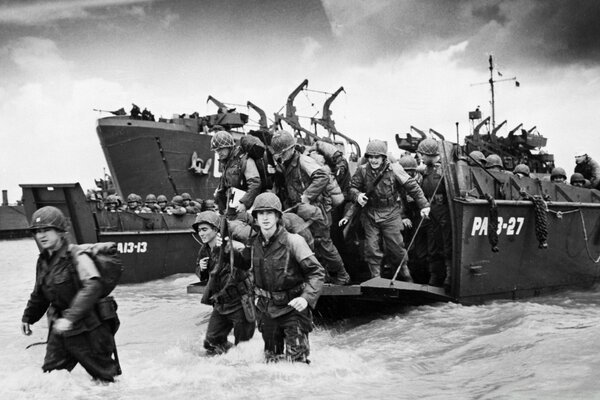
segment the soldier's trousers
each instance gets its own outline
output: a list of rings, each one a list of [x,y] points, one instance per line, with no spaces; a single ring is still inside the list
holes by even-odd
[[[330,229],[329,225],[322,221],[315,221],[309,226],[314,239],[315,255],[319,261],[329,273],[335,275],[343,270],[345,271],[343,261],[337,249],[334,245],[330,235]],[[328,221],[331,221],[331,217],[328,215]]]
[[[308,362],[307,358],[310,352],[308,335],[312,328],[312,313],[308,307],[301,312],[294,310],[291,312],[275,318],[271,318],[265,313],[258,311],[258,329],[261,331],[264,342],[264,348],[265,356],[267,361],[276,361],[281,358],[285,351],[285,358],[290,361],[299,362]]]
[[[430,284],[441,285],[446,275],[446,268],[451,267],[452,255],[452,233],[449,208],[447,204],[432,204],[427,227],[427,244],[428,254],[427,258],[430,272],[434,277]]]
[[[70,371],[79,363],[93,378],[105,381],[114,382],[114,376],[121,374],[120,367],[117,361],[112,358],[115,347],[114,338],[107,323],[104,323],[93,330],[72,336],[65,336],[51,331],[49,335],[46,350],[46,354],[42,368],[45,373],[54,370],[66,369]]]
[[[407,262],[406,251],[403,246],[402,227],[401,217],[385,219],[376,223],[365,213],[363,213],[364,217],[361,217],[365,233],[365,246],[364,253],[370,269],[372,278],[380,276],[380,267],[384,254],[381,245],[385,248],[388,262],[394,271],[399,266],[402,261]]]
[[[214,307],[209,321],[203,347],[210,353],[217,354],[221,354],[227,351],[231,346],[227,339],[229,333],[233,330],[236,346],[239,342],[250,340],[253,336],[255,329],[255,322],[247,322],[244,312],[242,308],[231,313],[227,314],[221,314]]]

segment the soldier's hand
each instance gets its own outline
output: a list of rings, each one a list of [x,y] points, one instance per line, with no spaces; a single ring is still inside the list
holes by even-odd
[[[216,247],[220,247],[221,246],[223,242],[223,238],[221,236],[220,232],[216,235],[215,239],[215,243]]]
[[[364,207],[367,203],[369,199],[368,198],[365,193],[359,193],[358,198],[357,196],[357,201],[360,206]]]
[[[60,333],[67,332],[65,331],[71,330],[73,325],[72,322],[65,318],[59,318],[53,323],[53,327],[52,328],[55,332]]]
[[[412,228],[412,221],[408,218],[404,218],[403,220],[402,218],[403,229],[404,227],[408,229]]]
[[[198,265],[201,271],[207,270],[208,264],[209,257],[205,257],[201,259],[200,260],[198,264]]]
[[[349,221],[349,219],[345,217],[341,219],[338,224],[340,227],[346,225]]]
[[[308,305],[307,301],[305,298],[301,297],[296,297],[289,302],[288,305],[294,308],[295,310],[300,312],[304,310]]]
[[[32,329],[31,331],[30,324],[28,323],[22,322],[21,325],[21,329],[23,334],[27,336],[31,335],[32,333]]]
[[[238,213],[242,213],[246,212],[247,208],[246,207],[243,203],[241,203],[237,206],[236,211]]]
[[[430,208],[431,207],[426,207],[422,209],[421,208],[420,213],[421,217],[425,218],[429,218]]]

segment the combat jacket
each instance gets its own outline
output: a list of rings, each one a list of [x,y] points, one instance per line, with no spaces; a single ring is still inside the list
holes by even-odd
[[[588,179],[591,183],[591,188],[598,188],[600,181],[600,164],[588,156],[585,161],[579,164],[576,164],[574,171],[575,173],[579,173],[583,175],[585,179]]]
[[[426,197],[431,200],[432,205],[447,204],[447,199],[445,186],[443,182],[439,182],[443,179],[443,171],[440,163],[436,163],[433,165],[428,165],[423,172],[423,178],[421,186]]]
[[[272,319],[293,311],[292,307],[286,304],[296,297],[303,297],[310,307],[314,309],[323,287],[325,271],[301,236],[286,231],[283,227],[279,226],[275,234],[267,241],[260,232],[253,238],[245,252],[245,258],[250,261],[246,266],[252,269],[254,277],[255,292],[258,297],[257,307],[262,312],[268,314]]]
[[[22,322],[33,324],[39,320],[47,310],[50,321],[50,329],[53,321],[59,318],[65,318],[73,323],[73,328],[64,333],[65,337],[92,330],[100,325],[101,321],[95,309],[95,305],[99,299],[103,290],[98,271],[90,257],[84,254],[79,256],[75,264],[68,249],[68,242],[64,239],[61,248],[49,256],[48,252],[44,250],[38,258],[36,269],[36,282],[22,317]]]
[[[208,263],[209,279],[201,301],[204,304],[212,305],[220,314],[225,315],[232,313],[242,308],[241,295],[250,293],[252,289],[249,272],[242,269],[236,268],[231,269],[229,261],[229,254],[224,254],[226,259],[223,263],[219,263],[220,248],[215,246],[211,249],[209,245],[203,244],[199,254],[199,258],[208,257]],[[238,263],[244,262],[240,254],[234,253]],[[195,273],[200,276],[199,269]]]
[[[337,182],[343,194],[346,201],[351,201],[350,194],[350,182],[351,178],[348,161],[344,157],[341,152],[337,152],[334,156],[335,167],[334,171],[333,171]]]
[[[327,188],[330,181],[330,176],[319,164],[316,160],[305,155],[295,152],[291,159],[284,164],[283,176],[287,191],[287,202],[286,207],[291,207],[301,202],[302,194],[306,197],[310,203],[316,205],[320,204],[324,206],[326,212],[330,211],[331,207],[331,200]]]
[[[240,189],[246,192],[244,196],[240,199],[240,203],[244,204],[248,210],[250,209],[256,197],[261,192],[261,179],[254,160],[246,155],[238,145],[232,151],[225,164],[219,185],[219,189],[217,193],[217,199],[222,210],[226,209],[226,193],[227,189],[232,188]]]
[[[353,201],[356,203],[359,193],[367,193],[368,201],[364,208],[369,216],[376,221],[382,221],[401,216],[399,200],[400,200],[401,188],[416,201],[417,206],[421,209],[429,206],[423,192],[415,180],[407,174],[399,164],[388,164],[381,179],[374,188],[373,184],[381,170],[374,170],[368,162],[358,167],[351,181],[350,194]]]

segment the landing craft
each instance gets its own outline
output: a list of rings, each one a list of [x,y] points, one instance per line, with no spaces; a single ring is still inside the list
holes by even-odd
[[[589,288],[597,282],[600,247],[600,192],[545,180],[553,165],[553,156],[540,150],[547,142],[535,129],[511,131],[507,137],[499,137],[498,132],[504,123],[497,127],[477,111],[469,113],[472,129],[463,146],[451,142],[438,132],[430,129],[430,134],[437,135],[452,223],[453,256],[451,282],[447,289],[383,278],[361,279],[359,273],[353,274],[354,284],[347,286],[326,286],[318,307],[324,310],[336,305],[373,304],[377,307],[400,304],[422,304],[441,301],[475,304],[494,299],[514,299],[534,296],[569,288]],[[178,116],[168,120],[150,121],[128,116],[103,118],[98,121],[98,134],[118,192],[123,196],[131,192],[173,195],[188,191],[193,197],[210,198],[219,179],[218,163],[210,149],[211,128],[219,125],[234,132],[237,139],[243,135],[244,117],[219,102],[219,113],[205,117]],[[111,213],[86,199],[78,184],[59,185],[23,185],[25,209],[29,217],[37,207],[51,204],[59,207],[72,221],[72,236],[77,242],[116,241],[126,267],[124,282],[140,282],[180,272],[193,272],[199,244],[191,229],[194,215]],[[526,161],[535,177],[531,178],[487,170],[470,159],[468,153],[474,149],[499,154],[507,167]],[[291,94],[288,100],[286,115],[276,117],[277,123],[286,122],[307,145],[319,136],[298,124]],[[366,265],[357,255],[355,242],[340,250],[347,264],[367,272]],[[397,135],[397,144],[402,150],[413,152],[426,133],[414,127],[420,137]],[[344,138],[329,120],[314,124],[326,127],[326,134]],[[352,159],[356,164],[361,151],[355,141],[347,140],[348,148],[352,148]],[[190,293],[203,292],[200,284],[187,288]],[[192,168],[193,152],[203,168]],[[294,91],[293,95],[307,87],[305,81]],[[212,166],[206,169],[210,159]]]

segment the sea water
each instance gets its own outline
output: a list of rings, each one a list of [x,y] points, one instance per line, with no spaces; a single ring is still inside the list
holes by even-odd
[[[116,337],[123,373],[114,384],[104,385],[94,382],[79,365],[70,373],[58,370],[45,375],[41,370],[45,345],[25,346],[46,340],[47,326],[44,318],[33,326],[33,334],[27,338],[20,333],[21,316],[34,283],[37,248],[32,239],[0,242],[2,309],[0,316],[0,399],[375,399],[600,399],[600,291],[568,292],[527,301],[500,301],[478,306],[443,304],[408,308],[395,315],[346,319],[316,327],[310,336],[311,365],[285,363],[267,364],[263,361],[261,333],[222,356],[207,357],[202,346],[211,308],[200,303],[200,296],[186,293],[186,286],[196,281],[195,275],[185,274],[143,284],[118,286],[114,291],[122,324]]]

